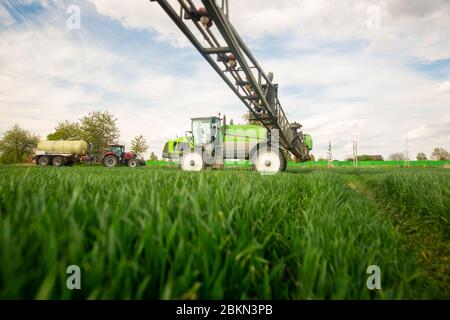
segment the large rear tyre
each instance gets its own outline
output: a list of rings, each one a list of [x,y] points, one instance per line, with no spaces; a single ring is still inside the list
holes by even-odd
[[[109,167],[113,167],[117,166],[118,162],[118,158],[113,155],[107,155],[103,160],[103,162],[104,166]]]
[[[47,156],[40,156],[38,160],[38,164],[41,166],[46,166],[50,164],[50,158]]]
[[[128,167],[133,168],[137,167],[139,164],[137,160],[135,159],[132,159],[128,160],[128,164],[127,162]]]
[[[185,171],[200,171],[204,169],[205,165],[205,164],[202,158],[202,155],[196,152],[187,152],[189,153],[184,153],[183,157],[182,157],[180,162],[182,170]]]
[[[285,171],[287,162],[281,150],[276,150],[264,148],[265,149],[260,149],[254,158],[253,163],[254,161],[254,168],[259,172],[263,174],[274,174]]]
[[[52,165],[57,166],[55,167],[59,167],[65,164],[65,159],[61,156],[57,156],[52,159]]]

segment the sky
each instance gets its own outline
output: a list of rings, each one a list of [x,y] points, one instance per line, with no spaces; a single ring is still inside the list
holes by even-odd
[[[429,156],[434,147],[450,148],[450,0],[333,1],[315,0],[230,0],[230,21],[241,35],[265,71],[274,73],[274,82],[279,84],[279,98],[289,120],[301,122],[304,131],[312,135],[314,143],[313,155],[325,158],[330,140],[334,158],[341,160],[352,155],[352,141],[357,140],[359,154],[381,154],[386,158],[394,152],[408,152],[412,160],[419,151]],[[44,138],[62,120],[76,121],[92,110],[107,110],[116,116],[121,133],[120,141],[128,146],[133,137],[141,134],[145,136],[153,152],[159,155],[166,140],[185,134],[190,128],[190,118],[223,114],[241,124],[246,108],[180,32],[157,3],[146,0],[80,0],[64,1],[22,0],[0,0],[0,135],[17,123]]]

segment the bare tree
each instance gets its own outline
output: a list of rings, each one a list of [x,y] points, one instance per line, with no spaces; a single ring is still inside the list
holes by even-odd
[[[436,160],[449,160],[450,158],[450,153],[446,150],[445,149],[440,147],[436,147],[433,151],[431,155],[431,159]]]
[[[389,159],[392,160],[399,161],[403,161],[407,160],[405,154],[401,152],[396,152],[398,153],[394,153],[389,156]]]

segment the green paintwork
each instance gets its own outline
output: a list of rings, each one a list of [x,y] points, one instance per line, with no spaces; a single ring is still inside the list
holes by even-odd
[[[313,146],[313,142],[312,138],[309,134],[305,134],[304,136],[306,147],[307,145],[308,150],[312,150]]]
[[[265,140],[267,136],[267,129],[259,125],[226,125],[225,127],[224,142],[241,142],[250,141]]]
[[[193,148],[193,144],[192,139],[189,143],[187,137],[179,137],[181,138],[177,138],[169,140],[166,143],[163,150],[163,158],[170,158],[170,155],[173,155],[177,153],[180,154],[181,151],[176,151],[177,146],[181,143],[188,143],[191,148]]]

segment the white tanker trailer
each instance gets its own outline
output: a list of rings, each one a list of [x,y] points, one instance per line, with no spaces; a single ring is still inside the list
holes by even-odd
[[[86,141],[80,140],[76,140],[72,141],[39,141],[34,157],[36,164],[43,166],[50,165],[59,166],[72,164],[81,160],[89,160],[91,154],[92,148]]]

